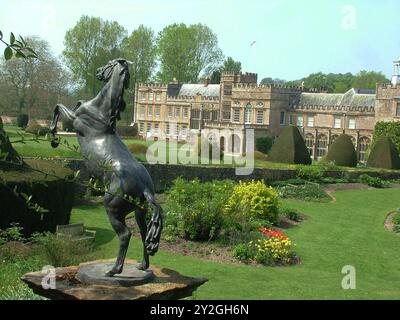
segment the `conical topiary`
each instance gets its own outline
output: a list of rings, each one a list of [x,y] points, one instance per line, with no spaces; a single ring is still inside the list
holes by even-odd
[[[283,129],[281,133],[272,147],[269,154],[268,158],[270,161],[277,162],[292,164],[303,164],[307,165],[312,163],[311,157],[309,152],[306,146],[303,138],[300,133],[298,128],[294,126],[288,126]]]
[[[357,167],[357,154],[354,146],[352,142],[350,137],[346,134],[341,134],[328,149],[328,153],[325,160],[334,162],[337,166]]]
[[[367,162],[367,166],[372,167],[390,169],[400,169],[400,158],[396,146],[389,137],[382,137],[373,145],[369,156]]]

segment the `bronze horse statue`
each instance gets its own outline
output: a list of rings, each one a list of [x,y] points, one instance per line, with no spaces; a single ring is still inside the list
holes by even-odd
[[[120,119],[120,113],[125,109],[125,103],[123,99],[124,89],[128,87],[129,81],[128,61],[121,59],[115,59],[97,70],[96,77],[106,83],[96,97],[88,101],[79,101],[76,107],[72,110],[60,104],[55,107],[53,120],[49,130],[53,135],[52,146],[57,148],[58,142],[55,137],[59,115],[71,123],[76,131],[82,154],[86,160],[86,164],[91,174],[103,179],[104,185],[108,186],[105,193],[104,204],[110,223],[119,237],[120,245],[118,256],[113,268],[106,273],[108,277],[122,272],[125,259],[131,235],[130,231],[125,222],[126,215],[134,211],[143,244],[143,260],[137,267],[142,270],[149,268],[149,255],[154,255],[158,249],[161,232],[163,226],[162,209],[155,199],[153,182],[146,168],[136,160],[116,132],[116,121]],[[147,226],[145,217],[148,207],[146,204],[153,208],[153,215]],[[109,164],[109,169],[103,171],[101,163]]]

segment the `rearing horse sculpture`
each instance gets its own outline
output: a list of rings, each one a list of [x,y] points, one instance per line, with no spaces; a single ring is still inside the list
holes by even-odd
[[[143,245],[143,260],[137,267],[145,271],[149,266],[149,255],[154,255],[158,249],[163,222],[161,208],[155,199],[153,182],[146,168],[135,159],[116,132],[116,122],[120,117],[120,112],[124,110],[125,104],[123,99],[124,89],[129,85],[129,73],[127,60],[117,59],[110,62],[105,66],[97,70],[97,78],[107,83],[96,97],[88,101],[79,101],[75,109],[71,110],[60,104],[55,107],[53,121],[49,129],[55,138],[58,120],[60,115],[73,124],[84,157],[88,168],[92,174],[103,179],[104,185],[108,186],[104,200],[104,205],[111,224],[119,238],[120,246],[116,262],[112,269],[107,272],[108,277],[122,272],[125,258],[131,235],[129,228],[125,225],[125,218],[128,213],[135,211],[135,216],[140,232]],[[147,226],[145,218],[146,212],[146,201],[154,210],[151,220]],[[107,163],[111,170],[101,170],[101,163]],[[53,138],[52,147],[58,147],[58,142]],[[134,198],[137,202],[126,200]]]

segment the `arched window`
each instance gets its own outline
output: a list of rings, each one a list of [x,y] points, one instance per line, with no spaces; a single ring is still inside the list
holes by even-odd
[[[356,138],[354,136],[350,136],[352,142],[355,149],[356,149]]]
[[[244,116],[245,124],[251,124],[252,120],[252,107],[250,103],[246,105],[245,110]]]
[[[225,151],[225,137],[221,136],[223,137],[220,137],[220,147],[221,151]]]
[[[240,153],[240,138],[238,135],[234,134],[232,134],[229,139],[228,151],[234,153]]]
[[[317,157],[324,157],[327,153],[328,139],[326,135],[324,134],[319,134],[317,140]]]
[[[338,135],[334,134],[336,135],[332,135],[331,137],[330,144],[333,144],[338,137]]]
[[[305,136],[305,143],[309,152],[311,157],[313,157],[314,153],[314,135],[310,133],[307,133]]]
[[[365,162],[367,160],[366,153],[367,155],[367,151],[371,142],[369,138],[367,137],[361,137],[359,141],[359,161]]]

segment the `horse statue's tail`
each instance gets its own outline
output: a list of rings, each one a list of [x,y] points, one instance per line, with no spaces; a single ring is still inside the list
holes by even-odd
[[[158,251],[161,234],[161,231],[163,227],[163,219],[162,214],[163,212],[161,207],[156,201],[154,195],[146,190],[143,194],[146,199],[153,209],[154,211],[151,219],[147,227],[147,233],[145,243],[146,250],[149,255],[154,255]]]

